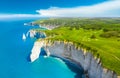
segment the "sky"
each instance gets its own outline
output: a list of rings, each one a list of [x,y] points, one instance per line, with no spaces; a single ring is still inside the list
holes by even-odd
[[[120,0],[0,0],[0,18],[5,18],[22,17],[119,17],[120,15]]]

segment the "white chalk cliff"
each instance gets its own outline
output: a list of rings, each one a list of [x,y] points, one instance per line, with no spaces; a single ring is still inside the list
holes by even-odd
[[[65,43],[66,42],[62,42],[56,41],[52,42],[48,40],[49,41],[41,40],[43,41],[39,41],[35,42],[34,46],[32,50],[32,52],[30,56],[32,62],[36,60],[38,58],[39,58],[40,51],[41,47],[45,47],[44,48],[49,55],[54,55],[60,57],[66,58],[72,60],[73,60],[83,68],[86,75],[88,75],[89,78],[117,78],[117,74],[114,72],[110,70],[103,68],[99,58],[95,58],[91,53],[92,52],[85,52],[85,50],[79,47],[80,48],[76,48],[76,46],[69,42]]]

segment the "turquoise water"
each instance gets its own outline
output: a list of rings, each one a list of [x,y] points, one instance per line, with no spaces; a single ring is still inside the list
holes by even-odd
[[[20,20],[4,21],[0,21],[0,28],[1,26],[0,35],[0,78],[76,78],[81,78],[81,71],[80,71],[72,64],[68,62],[66,62],[66,63],[61,60],[57,58],[51,57],[45,58],[42,56],[40,56],[40,58],[31,64],[28,60],[32,47],[34,43],[35,39],[28,38],[24,41],[23,42],[22,37],[23,33],[27,33],[28,30],[34,27],[32,26],[23,26],[24,22],[29,22],[35,20],[33,19],[29,20],[25,19],[27,20]],[[78,77],[75,75],[79,73],[79,77]]]

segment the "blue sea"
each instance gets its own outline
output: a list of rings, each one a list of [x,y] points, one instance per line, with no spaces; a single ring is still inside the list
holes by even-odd
[[[33,28],[37,28],[38,27],[28,26],[24,26],[25,21],[26,22],[30,22],[38,19],[24,19],[12,20],[8,19],[10,20],[0,20],[0,78],[82,78],[81,76],[82,70],[78,69],[78,67],[72,63],[71,63],[67,61],[66,62],[59,59],[60,58],[51,57],[45,58],[42,56],[34,62],[32,64],[28,59],[31,52],[31,50],[36,39],[34,38],[28,38],[25,40],[22,39],[23,32],[24,33],[28,33],[26,32]]]

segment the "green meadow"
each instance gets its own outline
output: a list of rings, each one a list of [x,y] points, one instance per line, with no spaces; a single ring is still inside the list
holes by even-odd
[[[48,38],[48,39],[53,40],[67,41],[72,42],[78,46],[85,48],[86,50],[91,52],[94,56],[96,56],[101,59],[103,67],[110,69],[116,72],[117,72],[118,75],[120,75],[120,18],[50,18],[52,19],[40,20],[33,23],[38,24],[45,26],[57,26],[53,29],[51,30],[42,30],[38,29],[35,31],[41,31],[45,32]]]

